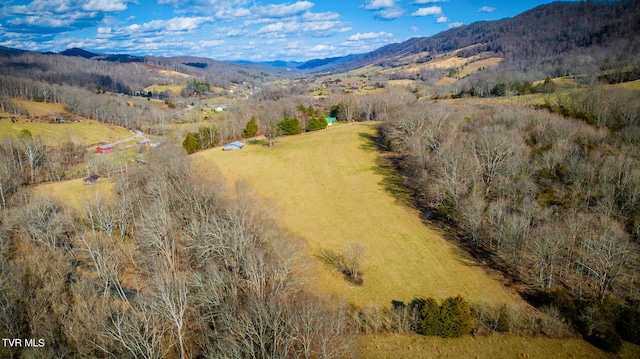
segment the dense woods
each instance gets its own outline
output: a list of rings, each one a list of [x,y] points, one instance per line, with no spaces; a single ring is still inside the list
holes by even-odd
[[[12,208],[2,212],[2,224],[0,261],[2,278],[0,328],[3,335],[19,338],[42,338],[49,344],[44,348],[3,348],[2,356],[44,355],[52,357],[73,353],[90,357],[220,357],[337,357],[351,350],[344,307],[303,293],[301,276],[305,275],[300,241],[279,228],[264,204],[242,182],[229,192],[215,173],[199,174],[178,148],[166,147],[154,153],[148,164],[119,179],[116,198],[92,198],[76,211],[48,197],[19,197]]]
[[[637,146],[621,140],[615,132],[595,128],[577,120],[557,116],[544,111],[505,105],[495,105],[480,111],[440,104],[414,103],[410,111],[397,119],[385,122],[380,129],[380,138],[385,148],[398,153],[398,164],[416,194],[418,202],[432,217],[461,230],[461,240],[481,257],[489,259],[502,268],[515,280],[541,293],[564,287],[572,297],[591,303],[590,298],[602,302],[610,295],[635,306],[639,297],[638,286],[640,199],[639,153]]]

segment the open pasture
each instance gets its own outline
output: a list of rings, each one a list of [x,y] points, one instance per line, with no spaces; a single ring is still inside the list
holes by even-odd
[[[17,116],[5,113],[0,113],[0,137],[8,136],[15,137],[23,130],[29,130],[34,137],[40,136],[45,141],[54,144],[73,139],[87,145],[112,142],[131,136],[130,132],[123,128],[116,126],[104,124],[97,121],[86,119],[66,112],[64,106],[60,104],[42,103],[30,101],[16,101],[30,112],[33,119],[22,116]],[[54,116],[56,120],[65,119],[65,123],[53,122]]]
[[[492,303],[521,302],[519,297],[505,289],[497,278],[476,263],[438,228],[424,221],[418,210],[412,207],[411,196],[404,187],[399,175],[386,159],[377,151],[374,139],[376,129],[375,124],[356,124],[302,135],[281,138],[273,148],[257,144],[245,146],[242,150],[225,152],[217,148],[195,154],[199,166],[216,167],[231,185],[237,181],[247,181],[260,195],[274,202],[273,211],[280,214],[280,219],[289,230],[306,240],[311,257],[315,258],[317,278],[308,280],[314,291],[346,298],[349,302],[359,305],[374,303],[389,306],[392,300],[409,301],[414,298],[430,296],[440,299],[459,294],[474,302],[482,301]],[[361,265],[365,283],[360,286],[350,284],[336,271],[317,258],[322,250],[341,252],[352,242],[366,248]]]

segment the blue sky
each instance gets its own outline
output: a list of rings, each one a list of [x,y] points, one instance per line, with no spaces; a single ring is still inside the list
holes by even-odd
[[[510,17],[549,1],[538,0],[321,0],[286,1],[270,0],[14,0],[1,0],[0,5],[0,45],[34,51],[61,51],[68,48],[77,47],[100,53],[127,53],[137,55],[176,56],[185,55],[206,57],[218,60],[248,60],[259,61],[282,60],[304,60],[367,52],[390,43],[403,41],[416,36],[429,36],[456,26],[482,20],[493,20]]]

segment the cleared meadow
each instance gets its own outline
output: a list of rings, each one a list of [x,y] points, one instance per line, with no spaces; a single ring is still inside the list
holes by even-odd
[[[104,124],[94,120],[89,120],[67,112],[63,105],[59,104],[34,102],[35,101],[16,100],[15,102],[27,109],[31,115],[36,117],[35,121],[23,116],[18,116],[0,112],[0,138],[6,136],[15,137],[23,130],[29,130],[34,137],[40,136],[45,141],[54,144],[73,139],[87,145],[111,142],[130,137],[132,133],[121,127]],[[50,123],[46,120],[54,115],[59,119],[67,119],[65,123]],[[68,119],[81,120],[81,122],[73,122]]]
[[[77,210],[81,210],[83,202],[99,197],[104,199],[112,196],[115,184],[114,180],[105,178],[92,185],[87,185],[83,184],[83,179],[76,179],[39,185],[32,188],[33,194],[43,196],[48,195],[57,200]]]
[[[279,139],[275,147],[269,148],[262,145],[248,145],[240,151],[223,152],[220,148],[204,151],[195,155],[201,166],[215,166],[230,184],[242,180],[253,186],[260,195],[271,200],[284,225],[291,231],[306,240],[310,253],[316,260],[317,277],[309,281],[312,290],[343,298],[357,305],[375,303],[389,306],[392,300],[409,301],[413,298],[431,296],[439,299],[459,294],[473,302],[504,303],[522,303],[519,297],[505,289],[497,279],[476,263],[453,243],[445,238],[445,233],[422,219],[418,210],[411,207],[410,196],[403,187],[399,175],[376,149],[374,141],[375,124],[355,124],[313,133]],[[340,273],[321,262],[316,256],[323,250],[342,251],[346,245],[353,242],[367,248],[361,265],[365,283],[359,287],[346,281]]]

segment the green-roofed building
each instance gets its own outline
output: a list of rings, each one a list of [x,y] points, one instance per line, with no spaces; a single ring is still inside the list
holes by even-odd
[[[327,122],[328,126],[330,126],[334,123],[336,122],[336,118],[334,117],[326,117],[325,119]]]

